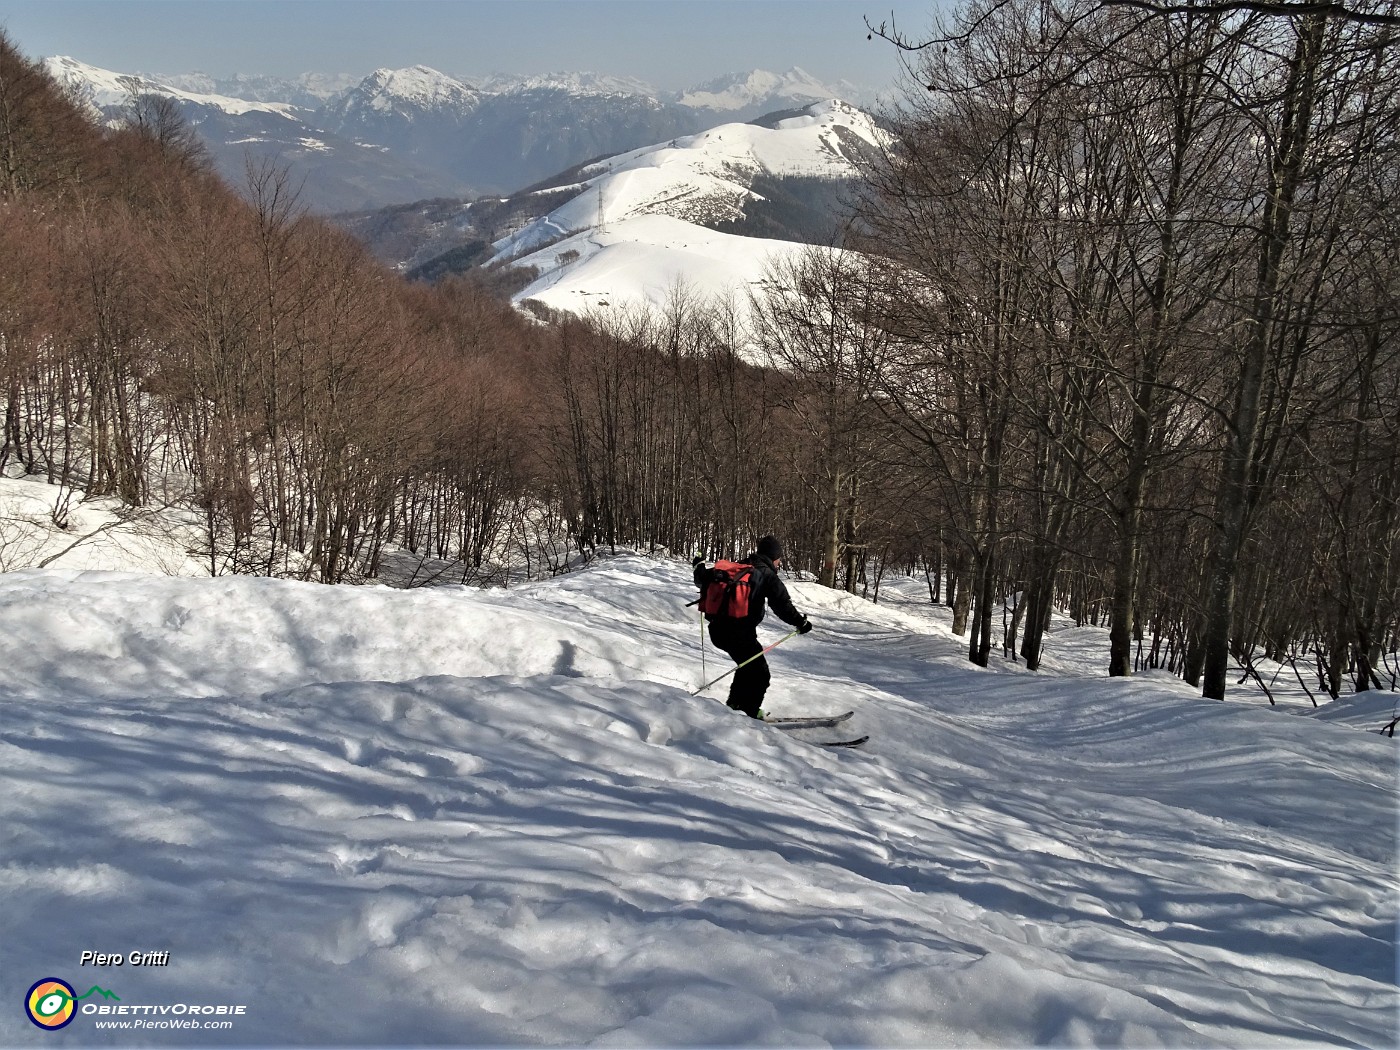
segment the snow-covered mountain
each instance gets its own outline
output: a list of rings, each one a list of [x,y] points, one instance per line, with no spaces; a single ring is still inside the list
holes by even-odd
[[[314,115],[317,126],[336,136],[443,173],[478,191],[483,185],[474,166],[467,162],[472,149],[474,116],[485,95],[470,86],[427,66],[416,66],[404,70],[378,69],[347,92],[335,97]]]
[[[302,203],[321,212],[334,212],[381,206],[397,201],[472,194],[476,187],[449,172],[424,163],[410,155],[392,155],[388,150],[341,136],[320,126],[314,111],[281,102],[266,102],[187,90],[148,78],[101,69],[68,57],[53,57],[43,62],[50,74],[93,107],[98,119],[120,119],[135,93],[160,95],[171,98],[209,151],[216,168],[234,188],[244,185],[248,160],[265,160],[288,166],[303,189]]]
[[[759,282],[770,258],[795,254],[806,246],[794,242],[721,233],[706,227],[743,218],[746,207],[761,198],[753,186],[760,177],[853,180],[864,156],[881,147],[885,136],[867,114],[839,100],[828,100],[767,124],[731,123],[585,165],[576,172],[575,195],[496,243],[494,262],[534,268],[540,275],[516,296],[517,301],[535,300],[555,309],[581,313],[601,303],[663,305],[678,284],[704,296],[741,292]]]
[[[327,103],[321,112],[321,121],[328,129],[341,133],[363,131],[374,128],[380,121],[397,120],[413,124],[433,115],[459,121],[476,109],[482,98],[482,93],[445,74],[426,66],[420,65],[405,69],[377,69],[358,84]]]
[[[676,98],[680,103],[699,109],[707,109],[740,117],[744,115],[754,116],[782,108],[800,107],[832,97],[852,98],[849,84],[825,85],[801,68],[795,66],[784,73],[775,73],[759,70],[727,74],[680,92]]]
[[[751,185],[756,175],[854,178],[864,155],[880,147],[884,135],[867,114],[836,99],[809,105],[803,112],[767,124],[727,123],[692,136],[679,137],[601,160],[578,169],[578,195],[498,244],[499,258],[517,256],[559,236],[641,215],[665,215],[699,224],[740,217],[743,205],[754,196]]]
[[[693,110],[662,101],[636,88],[645,85],[591,74],[562,74],[539,77],[494,78],[482,89],[421,65],[408,70],[378,70],[356,87],[329,102],[318,114],[319,125],[336,134],[432,165],[484,189],[508,192],[550,176],[579,161],[624,150],[673,134],[698,130],[701,118]]]
[[[331,100],[318,112],[317,123],[327,131],[441,168],[482,189],[510,192],[586,159],[620,152],[667,136],[697,131],[709,122],[702,110],[661,99],[639,80],[588,73],[561,73],[538,76],[493,76],[476,85],[420,65],[406,70],[378,69],[359,84]]]
[[[294,121],[299,119],[300,112],[295,106],[285,102],[266,102],[233,97],[210,92],[187,90],[142,75],[117,73],[87,64],[69,56],[54,56],[43,60],[43,66],[50,75],[102,112],[127,106],[136,94],[152,94],[165,96],[187,105],[215,109],[232,116],[243,116],[251,113],[268,114]]]
[[[783,73],[760,70],[728,73],[674,93],[660,91],[650,84],[637,78],[584,72],[563,72],[532,76],[501,74],[469,79],[484,91],[499,93],[546,88],[566,90],[575,94],[601,94],[645,96],[732,120],[744,120],[782,109],[801,108],[814,102],[832,98],[841,98],[858,104],[873,100],[870,93],[847,81],[823,82],[799,67],[795,66]]]

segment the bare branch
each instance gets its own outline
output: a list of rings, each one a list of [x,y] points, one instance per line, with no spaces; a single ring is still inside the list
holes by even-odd
[[[1154,14],[1221,14],[1245,12],[1274,16],[1294,17],[1318,15],[1370,26],[1400,26],[1400,14],[1362,11],[1333,0],[1221,0],[1214,2],[1161,3],[1153,0],[1101,0],[1102,7],[1125,7],[1147,11]]]

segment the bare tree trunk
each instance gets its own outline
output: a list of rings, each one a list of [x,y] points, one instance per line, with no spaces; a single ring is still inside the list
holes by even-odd
[[[969,555],[963,551],[955,560],[949,583],[949,601],[953,610],[952,633],[958,636],[966,635],[971,602],[971,574],[969,570]]]
[[[1141,551],[1140,538],[1142,525],[1144,468],[1135,464],[1129,471],[1124,488],[1124,505],[1119,508],[1119,540],[1110,611],[1110,646],[1109,675],[1117,678],[1132,675],[1132,632]]]
[[[1260,232],[1260,256],[1248,333],[1241,364],[1235,408],[1230,416],[1215,515],[1216,532],[1205,609],[1202,696],[1213,699],[1225,699],[1235,607],[1238,566],[1254,502],[1251,477],[1276,316],[1283,258],[1288,243],[1295,196],[1310,135],[1326,17],[1311,14],[1299,26],[1284,102],[1283,120]]]
[[[826,531],[826,541],[820,582],[826,587],[835,588],[840,554],[841,538],[840,533],[841,527],[840,506],[842,478],[839,472],[833,472],[831,479],[831,487],[828,494],[829,504],[828,527]]]

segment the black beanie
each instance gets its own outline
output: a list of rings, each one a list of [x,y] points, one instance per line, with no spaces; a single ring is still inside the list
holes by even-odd
[[[758,554],[773,560],[777,560],[783,556],[783,548],[781,543],[774,535],[765,535],[758,540],[756,549]]]

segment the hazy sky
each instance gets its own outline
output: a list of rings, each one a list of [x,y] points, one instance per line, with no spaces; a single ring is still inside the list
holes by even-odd
[[[197,70],[221,77],[235,72],[287,75],[309,72],[366,74],[376,68],[423,64],[456,75],[589,71],[637,76],[664,90],[680,88],[728,72],[758,68],[782,71],[796,64],[823,81],[843,79],[880,91],[896,78],[899,63],[894,48],[881,40],[867,41],[863,17],[877,24],[893,17],[901,29],[915,34],[929,28],[935,7],[953,0],[517,0],[0,0],[0,25],[26,56],[66,55],[118,72],[182,73]]]

